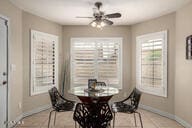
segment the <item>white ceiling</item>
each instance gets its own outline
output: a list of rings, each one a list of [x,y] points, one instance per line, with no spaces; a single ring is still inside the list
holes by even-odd
[[[95,2],[99,1],[103,3],[103,7],[100,9],[102,10],[106,13],[111,13],[118,12],[122,14],[122,17],[118,19],[112,19],[116,25],[128,25],[137,23],[157,17],[176,11],[179,8],[185,5],[191,1],[192,1],[192,0],[9,0],[13,3],[20,8],[26,11],[39,16],[45,18],[63,25],[86,25],[90,23],[91,19],[77,19],[76,16],[92,16],[94,4]]]

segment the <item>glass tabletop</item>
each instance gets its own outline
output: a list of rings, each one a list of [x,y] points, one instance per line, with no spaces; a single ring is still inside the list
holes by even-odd
[[[94,90],[89,90],[87,86],[82,86],[78,87],[74,87],[67,91],[69,92],[69,93],[74,95],[77,96],[92,97],[100,97],[111,96],[115,95],[119,93],[119,90],[117,88],[111,87],[96,87],[96,89]]]

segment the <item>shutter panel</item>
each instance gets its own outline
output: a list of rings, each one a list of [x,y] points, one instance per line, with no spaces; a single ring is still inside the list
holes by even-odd
[[[32,86],[31,90],[31,94],[33,95],[46,92],[52,87],[57,85],[58,79],[57,81],[58,75],[58,69],[57,71],[58,64],[57,59],[58,55],[57,49],[58,37],[53,35],[32,30],[31,33],[32,36],[30,37],[32,38],[31,45],[31,86]]]
[[[141,78],[143,86],[158,87],[162,86],[162,52],[162,46],[163,40],[161,39],[157,39],[155,40],[150,40],[146,42],[142,43],[141,50],[141,77],[143,78]]]
[[[115,85],[119,84],[118,70],[119,72],[120,70],[120,64],[119,60],[120,52],[120,45],[118,43],[114,42],[110,41],[112,42],[102,42],[98,43],[98,70],[98,79],[108,80],[109,83],[107,84]]]
[[[73,68],[72,69],[73,84],[85,85],[86,84],[88,79],[96,77],[95,76],[95,60],[96,56],[95,51],[96,51],[95,47],[95,43],[90,42],[86,42],[76,41],[78,42],[74,42],[73,46],[72,57],[73,58],[72,61]]]
[[[71,78],[71,82],[72,86],[78,86],[83,85],[83,86],[87,85],[88,81],[88,79],[92,79],[95,78],[99,81],[109,82],[107,84],[118,87],[121,86],[121,58],[120,60],[121,52],[121,41],[123,41],[119,39],[105,38],[95,38],[97,39],[91,38],[74,38],[72,39],[71,50]]]
[[[35,73],[35,77],[34,82],[36,86],[45,86],[54,85],[55,83],[55,73],[54,69],[55,65],[55,46],[54,42],[36,42],[34,46],[35,46],[34,49],[35,53],[34,51],[35,56],[34,63],[35,67],[34,71]]]

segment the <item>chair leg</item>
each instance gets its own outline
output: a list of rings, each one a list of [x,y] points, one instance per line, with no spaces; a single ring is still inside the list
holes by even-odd
[[[56,120],[56,116],[57,112],[55,111],[54,121],[54,125],[55,127]]]
[[[77,128],[77,122],[75,120],[75,128]],[[80,124],[79,127],[80,128]]]
[[[54,111],[56,110],[52,110],[49,114],[48,127],[49,128],[50,124],[51,116],[53,111]]]
[[[111,128],[111,123],[109,122],[111,121],[107,122],[107,127],[105,128]]]
[[[135,127],[137,127],[136,116],[134,112],[134,117]]]
[[[109,123],[109,128],[112,128],[111,121]]]
[[[111,125],[111,120],[109,123],[109,128],[113,127]]]
[[[113,128],[115,128],[115,113],[114,111],[113,123]]]
[[[138,111],[137,113],[138,113],[141,125],[141,128],[143,128],[143,125],[141,115]]]

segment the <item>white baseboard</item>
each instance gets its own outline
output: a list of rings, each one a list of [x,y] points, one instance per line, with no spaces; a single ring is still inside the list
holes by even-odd
[[[172,119],[176,121],[186,128],[192,128],[192,124],[190,124],[184,120],[177,116],[173,114],[170,114],[170,113],[159,110],[152,107],[141,104],[140,103],[139,107],[146,110],[160,115],[166,117],[170,119]]]
[[[26,112],[19,116],[12,122],[9,123],[8,128],[14,128],[19,121],[26,117],[40,112],[48,109],[51,108],[51,105],[45,105],[40,107],[39,107],[30,111]]]
[[[149,111],[160,115],[168,118],[171,119],[175,120],[175,116],[174,115],[167,112],[165,112],[155,108],[141,104],[138,106],[141,108]]]
[[[175,120],[186,128],[192,128],[192,125],[187,122],[179,117],[175,115]]]
[[[26,112],[23,113],[23,118],[29,116],[40,112],[48,109],[51,108],[51,105],[45,105],[40,107],[39,107],[30,111]]]

